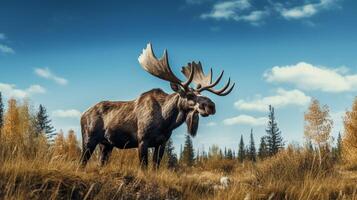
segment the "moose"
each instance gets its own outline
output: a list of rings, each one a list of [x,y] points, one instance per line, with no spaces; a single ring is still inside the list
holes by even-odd
[[[230,86],[230,77],[226,84],[222,89],[218,90],[212,89],[219,83],[225,71],[221,72],[216,81],[212,82],[212,68],[209,74],[204,74],[201,63],[192,62],[182,68],[182,72],[187,80],[183,82],[172,71],[169,64],[167,50],[165,50],[162,59],[157,59],[153,51],[150,42],[140,55],[138,60],[143,69],[158,78],[169,82],[174,93],[168,94],[160,89],[153,89],[140,95],[138,98],[132,101],[104,101],[97,104],[87,110],[81,117],[81,125],[83,146],[82,150],[81,161],[82,168],[86,165],[97,145],[100,147],[100,166],[105,165],[114,147],[121,149],[138,148],[139,160],[142,168],[147,168],[148,162],[148,148],[154,148],[153,157],[153,166],[158,169],[165,150],[165,145],[171,135],[173,130],[186,122],[189,135],[194,137],[197,132],[199,121],[199,115],[205,117],[215,114],[216,110],[214,102],[206,96],[200,95],[204,90],[220,96],[227,96],[233,89],[235,84]],[[197,86],[195,87],[189,87],[192,82]]]

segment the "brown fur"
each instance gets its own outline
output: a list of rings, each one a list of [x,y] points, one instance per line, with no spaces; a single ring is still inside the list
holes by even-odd
[[[172,131],[186,121],[189,123],[198,123],[198,114],[194,114],[196,118],[191,120],[187,117],[190,112],[195,112],[191,104],[196,105],[197,102],[190,100],[183,94],[177,93],[167,94],[160,89],[154,89],[144,93],[137,99],[133,101],[104,101],[97,104],[92,107],[82,115],[81,122],[83,145],[82,163],[83,167],[87,162],[98,143],[101,149],[101,165],[106,163],[114,146],[121,149],[134,148],[139,148],[139,157],[143,167],[147,166],[147,149],[151,147],[155,147],[154,154],[154,160],[157,167],[163,155],[166,141],[170,138]],[[188,124],[196,130],[188,130],[192,135],[196,134],[198,124]],[[200,96],[201,102],[204,98],[210,105],[214,109],[214,104],[208,98]],[[214,110],[208,110],[206,114],[213,114]]]

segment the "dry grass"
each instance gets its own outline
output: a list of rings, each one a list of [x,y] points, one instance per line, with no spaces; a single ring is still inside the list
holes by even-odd
[[[320,166],[314,154],[303,150],[291,149],[281,152],[276,156],[256,164],[247,162],[243,164],[233,161],[223,160],[205,161],[192,168],[179,170],[174,172],[164,169],[143,171],[139,170],[135,151],[116,151],[111,161],[106,167],[100,168],[96,165],[98,160],[94,157],[85,170],[78,168],[78,160],[66,158],[60,156],[52,157],[52,153],[46,148],[37,148],[30,157],[18,148],[2,145],[0,149],[0,199],[270,199],[357,199],[357,172],[349,168],[336,166],[327,158]],[[221,188],[219,181],[222,176],[227,176],[232,180],[229,188]]]

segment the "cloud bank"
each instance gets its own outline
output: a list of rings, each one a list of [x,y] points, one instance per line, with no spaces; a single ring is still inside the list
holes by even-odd
[[[321,66],[315,66],[311,64],[303,62],[301,62],[294,65],[280,66],[276,66],[271,69],[264,74],[264,78],[269,82],[274,83],[286,83],[291,84],[301,89],[308,90],[317,90],[325,92],[331,92],[335,93],[342,92],[355,91],[357,88],[357,74],[345,74],[349,70],[345,68],[329,68]]]
[[[268,106],[271,105],[276,108],[280,108],[285,107],[291,105],[300,106],[304,106],[308,104],[311,100],[311,98],[301,91],[296,89],[294,90],[285,90],[280,88],[276,90],[276,94],[275,95],[257,98],[253,100],[249,101],[250,100],[239,100],[233,104],[235,107],[240,110],[253,111],[258,111],[263,112],[268,111]]]
[[[41,94],[46,92],[45,88],[39,85],[32,85],[26,89],[18,89],[15,84],[0,83],[0,90],[6,97],[11,98],[22,98],[29,97],[35,94]]]

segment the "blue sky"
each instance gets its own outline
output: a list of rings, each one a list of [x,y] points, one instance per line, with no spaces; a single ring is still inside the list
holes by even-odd
[[[351,105],[357,89],[357,2],[350,0],[314,0],[308,1],[294,0],[282,1],[234,0],[128,1],[7,1],[1,0],[0,6],[0,89],[7,99],[11,96],[20,99],[29,97],[34,105],[43,104],[47,107],[56,129],[62,129],[66,132],[71,128],[79,132],[79,114],[100,100],[130,100],[136,98],[142,92],[158,87],[171,92],[168,84],[151,76],[140,67],[136,59],[148,42],[152,42],[155,50],[159,56],[166,47],[169,52],[171,66],[178,75],[180,67],[193,60],[200,60],[205,68],[213,67],[215,73],[225,69],[225,80],[230,76],[237,84],[236,88],[228,97],[218,97],[211,94],[206,94],[216,102],[218,112],[215,116],[202,119],[198,134],[194,141],[197,149],[215,144],[236,149],[241,133],[248,141],[250,129],[254,129],[256,141],[264,134],[268,104],[275,106],[278,123],[286,142],[303,142],[303,115],[311,98],[318,98],[322,104],[330,105],[331,115],[335,122],[334,136],[341,130],[341,115]],[[172,135],[177,149],[183,141],[186,126],[184,125]]]

